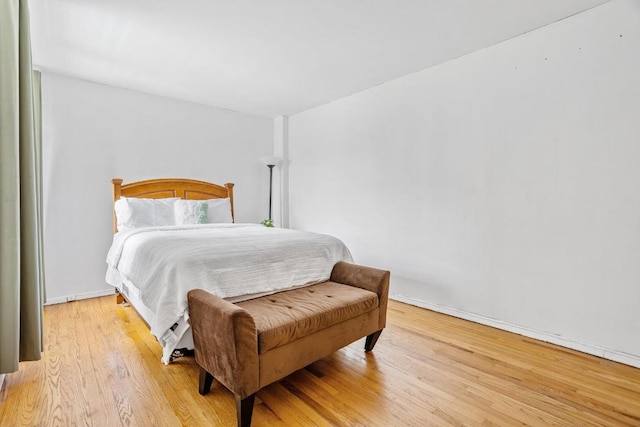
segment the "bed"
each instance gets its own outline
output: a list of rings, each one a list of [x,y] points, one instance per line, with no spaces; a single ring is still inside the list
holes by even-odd
[[[349,250],[339,239],[326,235],[235,222],[233,195],[234,184],[229,183],[222,185],[187,179],[156,179],[123,184],[122,179],[114,178],[113,184],[114,220],[114,238],[107,257],[106,281],[116,289],[119,303],[124,299],[133,306],[149,326],[151,331],[163,348],[162,361],[167,364],[194,348],[189,322],[187,294],[191,289],[203,289],[232,302],[238,302],[286,290],[322,282],[328,279],[335,264],[340,261],[353,262]]]

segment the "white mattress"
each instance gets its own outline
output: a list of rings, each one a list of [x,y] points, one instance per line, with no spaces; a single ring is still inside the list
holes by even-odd
[[[350,252],[340,240],[330,236],[284,229],[268,228],[255,224],[205,224],[201,225],[153,227],[136,229],[117,233],[107,257],[107,270],[106,281],[122,292],[150,326],[151,330],[163,347],[163,363],[169,363],[174,348],[194,348],[188,324],[187,295],[189,290],[200,288],[234,302],[327,280],[335,263],[339,261],[353,261]]]

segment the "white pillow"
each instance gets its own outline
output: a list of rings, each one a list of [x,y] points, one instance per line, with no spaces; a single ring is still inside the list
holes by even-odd
[[[207,223],[232,223],[230,199],[226,198],[221,199],[197,200],[179,200],[175,202],[174,209],[175,220],[177,225]]]
[[[169,198],[151,199],[122,197],[115,202],[115,208],[118,230],[123,231],[135,228],[156,226],[175,225],[174,204],[179,198],[175,197]]]
[[[229,198],[219,198],[217,199],[211,199],[206,201],[208,205],[207,214],[208,219],[207,220],[208,223],[232,223],[233,219],[231,213],[231,204]]]

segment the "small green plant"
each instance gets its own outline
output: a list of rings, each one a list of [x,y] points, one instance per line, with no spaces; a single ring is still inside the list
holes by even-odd
[[[261,224],[266,227],[274,227],[274,224],[272,219],[263,219],[265,220],[261,221]]]

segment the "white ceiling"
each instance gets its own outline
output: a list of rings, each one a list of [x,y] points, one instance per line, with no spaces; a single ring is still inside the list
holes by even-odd
[[[399,77],[475,51],[601,4],[607,0],[223,0],[30,0],[33,59],[35,66],[41,70],[110,85],[261,116],[291,115]]]

